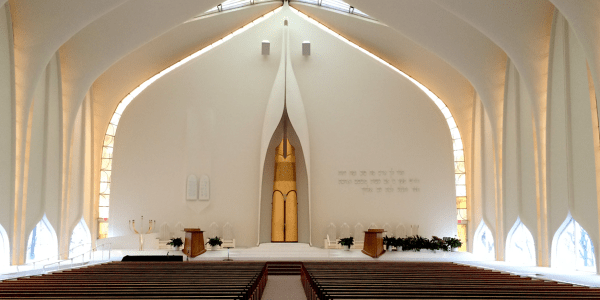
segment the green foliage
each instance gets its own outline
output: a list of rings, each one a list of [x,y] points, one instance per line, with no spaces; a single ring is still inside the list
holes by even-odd
[[[409,236],[405,238],[395,238],[394,246],[398,247],[402,247],[402,251],[420,251],[421,249],[449,251],[452,248],[459,247],[463,244],[459,239],[455,238],[447,237],[441,238],[434,236],[430,239],[417,235],[413,236]],[[385,237],[384,242],[385,244]]]
[[[451,248],[458,248],[462,246],[462,243],[459,238],[445,237],[443,239],[446,244]]]
[[[348,237],[346,238],[342,238],[337,242],[343,246],[350,246],[354,245],[354,238],[352,237]]]
[[[428,249],[433,250],[438,250],[443,249],[441,250],[447,251],[448,247],[445,244],[444,240],[436,236],[432,236],[432,238],[429,242],[429,246]]]
[[[184,245],[183,244],[183,242],[181,238],[173,238],[166,244],[169,245],[176,247]]]
[[[387,247],[385,248],[392,246],[390,247],[394,247],[396,243],[397,239],[394,237],[389,237],[386,235],[383,239],[383,244]]]
[[[213,238],[209,238],[208,242],[206,244],[214,247],[215,246],[221,246],[223,242],[222,241],[222,240],[217,236]]]
[[[398,247],[403,247],[405,243],[405,238],[401,238],[399,237],[395,239],[393,246]]]

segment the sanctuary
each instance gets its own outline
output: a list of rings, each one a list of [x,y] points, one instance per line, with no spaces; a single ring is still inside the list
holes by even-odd
[[[0,266],[1,274],[74,263],[113,260],[128,255],[184,255],[195,264],[208,260],[294,261],[306,293],[322,293],[311,287],[322,270],[315,261],[374,261],[358,249],[382,261],[413,261],[458,262],[487,267],[545,268],[597,274],[600,255],[600,140],[596,86],[600,86],[600,2],[559,0],[408,0],[386,1],[352,0],[198,0],[162,1],[126,0],[0,1]],[[382,237],[453,237],[461,240],[460,253],[384,251]],[[248,264],[255,279],[243,283],[262,293],[269,264]],[[166,243],[181,237],[184,249],[174,250]],[[350,251],[341,250],[340,239],[353,237]],[[110,252],[111,258],[93,256]]]

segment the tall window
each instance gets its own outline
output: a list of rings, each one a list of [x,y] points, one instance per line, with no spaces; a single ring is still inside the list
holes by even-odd
[[[28,242],[26,258],[26,262],[32,262],[49,258],[54,258],[58,256],[58,250],[57,237],[55,232],[45,214],[40,221],[31,232]]]
[[[9,266],[10,256],[9,245],[8,236],[6,232],[2,226],[0,224],[0,270],[1,268]]]
[[[596,272],[596,267],[594,249],[593,243],[585,230],[569,215],[562,226],[558,229],[553,242],[552,262],[550,266],[561,268],[576,270]]]
[[[474,237],[473,250],[473,254],[484,260],[495,260],[495,254],[494,241],[492,233],[488,227],[483,220],[482,220],[475,233]]]
[[[82,217],[82,219],[78,223],[74,229],[70,240],[69,253],[69,257],[73,257],[78,255],[84,253],[89,250],[91,242],[91,236],[88,227]]]
[[[506,261],[509,262],[523,265],[534,266],[536,265],[535,247],[533,237],[525,225],[521,222],[520,218],[518,218],[508,235],[506,250]]]

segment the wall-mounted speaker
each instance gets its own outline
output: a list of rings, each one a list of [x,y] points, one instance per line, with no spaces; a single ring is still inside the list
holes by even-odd
[[[304,41],[302,44],[302,55],[307,56],[311,55],[310,54],[310,42],[308,41]]]
[[[262,55],[269,55],[270,53],[270,42],[268,40],[264,40],[263,42],[262,40]]]

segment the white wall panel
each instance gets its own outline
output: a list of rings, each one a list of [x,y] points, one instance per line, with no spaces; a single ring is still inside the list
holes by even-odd
[[[143,217],[173,224],[181,220],[186,227],[199,226],[206,229],[212,221],[233,223],[240,246],[252,246],[256,240],[258,180],[260,140],[266,104],[278,66],[283,14],[278,14],[193,61],[160,79],[138,96],[122,116],[115,142],[110,212],[111,236],[129,234],[126,220]],[[291,59],[306,111],[312,158],[313,240],[318,247],[329,223],[397,223],[400,219],[406,224],[419,224],[422,235],[454,236],[456,230],[452,146],[447,124],[436,106],[413,84],[359,51],[305,22],[289,12]],[[211,203],[199,213],[187,208],[184,194],[186,177],[190,172],[209,175],[211,179]],[[393,169],[402,171],[411,191],[402,192],[385,192],[389,184],[370,182],[379,178],[379,172]],[[339,171],[345,171],[349,180],[349,171],[366,171],[372,193],[363,192],[361,185],[339,185]],[[271,56],[260,56],[260,42],[266,39],[272,42]],[[309,39],[313,49],[310,57],[302,57],[300,44]],[[202,143],[186,143],[190,134],[198,135]],[[419,179],[420,183],[408,184],[408,179]],[[412,192],[412,186],[421,188],[419,192]],[[186,128],[191,124],[202,128],[197,128]],[[369,177],[372,170],[378,175]],[[191,118],[199,118],[193,122],[187,122]]]
[[[9,10],[7,4],[0,7],[0,208],[0,223],[7,232],[11,233],[11,221],[14,205],[11,201],[14,197],[14,170],[13,157],[14,137],[13,133],[14,127],[14,119],[13,115],[14,107],[13,75],[12,36],[12,30]]]

